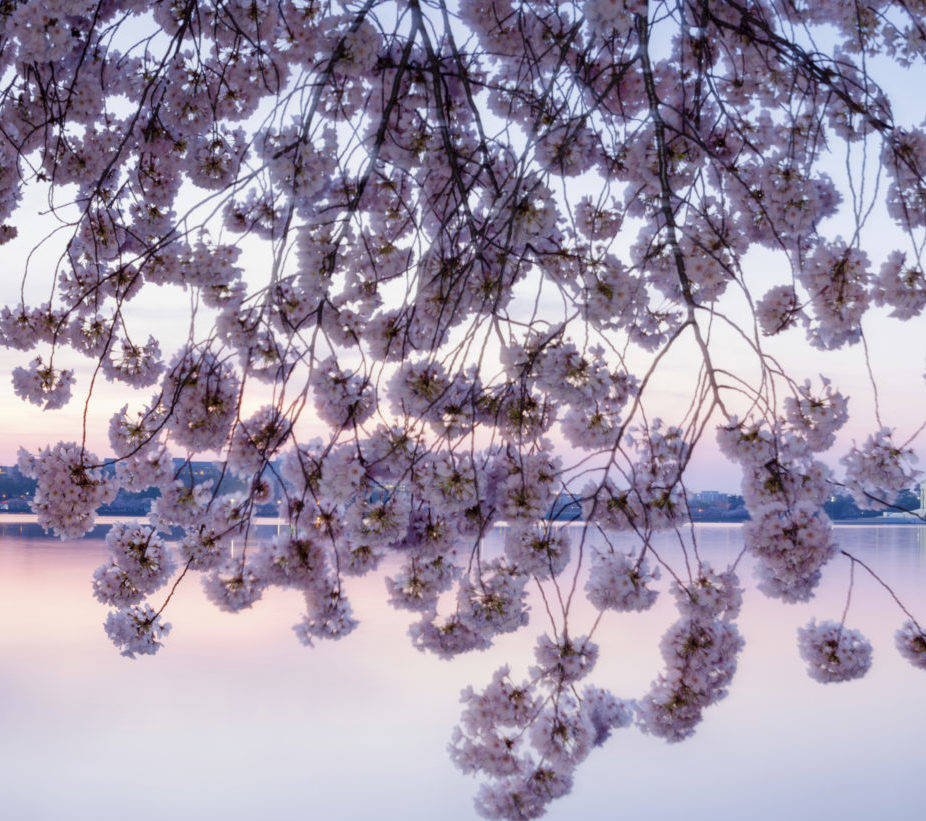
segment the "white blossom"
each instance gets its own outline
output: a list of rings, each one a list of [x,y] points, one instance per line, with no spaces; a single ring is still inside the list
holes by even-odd
[[[846,628],[843,624],[831,621],[817,622],[813,619],[807,626],[798,629],[798,644],[801,656],[808,665],[807,670],[809,676],[822,683],[839,682],[859,678],[865,675],[871,665],[872,649],[870,644],[858,630]]]
[[[131,606],[126,609],[110,613],[104,625],[107,634],[116,646],[121,648],[121,654],[133,659],[136,654],[148,655],[156,653],[163,645],[162,639],[171,631],[171,625],[163,621],[150,605]]]
[[[902,656],[915,666],[926,669],[926,632],[920,628],[912,621],[908,621],[895,633],[895,642],[898,650]]]

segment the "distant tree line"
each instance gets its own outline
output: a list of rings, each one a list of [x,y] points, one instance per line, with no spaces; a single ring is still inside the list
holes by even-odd
[[[690,514],[693,521],[708,522],[728,522],[743,521],[749,518],[742,496],[711,492],[693,493],[689,501]],[[23,475],[16,466],[1,466],[0,472],[0,511],[30,513],[29,503],[36,489],[36,480]],[[188,486],[209,481],[223,493],[245,490],[245,484],[235,477],[221,471],[221,466],[212,462],[187,462],[177,459],[176,463],[178,479]],[[130,492],[121,488],[112,502],[100,508],[100,515],[123,516],[143,516],[147,514],[152,500],[161,495],[158,488],[152,487],[139,492]],[[824,511],[832,520],[845,520],[880,517],[881,511],[859,510],[851,494],[833,494],[823,505]],[[544,518],[561,521],[577,521],[582,519],[581,498],[569,493],[558,495]],[[900,510],[914,510],[920,508],[919,497],[914,487],[900,491],[893,505]],[[282,488],[277,486],[273,501],[259,507],[260,515],[276,516],[278,512],[276,499],[281,498]],[[104,470],[114,471],[111,466]]]
[[[227,472],[223,473],[220,465],[208,461],[192,462],[175,459],[176,478],[188,486],[209,482],[222,494],[245,490],[245,484]],[[16,465],[0,467],[0,511],[6,512],[31,513],[30,503],[36,490],[37,481],[22,474]],[[152,501],[161,495],[158,487],[150,487],[140,492],[130,492],[121,487],[113,501],[100,507],[99,514],[113,516],[147,516]],[[279,496],[279,488],[274,500],[258,507],[258,515],[277,516],[276,500]],[[115,473],[114,465],[103,467],[104,473]]]
[[[843,520],[861,518],[876,518],[881,516],[882,510],[860,510],[850,494],[834,494],[823,505],[824,510],[829,517],[834,520]],[[915,488],[907,488],[899,492],[893,503],[894,507],[900,510],[917,510],[920,506],[919,497]]]

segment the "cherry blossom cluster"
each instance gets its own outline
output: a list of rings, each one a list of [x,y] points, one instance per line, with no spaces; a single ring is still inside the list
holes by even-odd
[[[618,699],[605,690],[589,685],[580,692],[562,686],[584,676],[594,663],[594,652],[586,639],[556,641],[544,636],[537,648],[538,667],[529,680],[516,685],[507,666],[496,671],[490,684],[479,694],[468,688],[460,696],[465,707],[449,747],[451,758],[461,771],[484,776],[476,801],[477,812],[489,819],[524,819],[542,816],[548,803],[569,791],[575,768],[617,728],[630,726],[633,716],[633,702]]]
[[[78,538],[93,528],[97,508],[115,498],[118,488],[115,477],[105,475],[99,468],[87,468],[88,464],[98,464],[97,458],[75,443],[71,442],[44,448],[34,456],[23,449],[19,451],[18,467],[23,475],[37,480],[37,486],[31,506],[42,526],[53,531],[62,538]]]
[[[887,258],[881,268],[874,293],[874,297],[879,305],[886,305],[893,308],[891,315],[900,319],[906,320],[918,316],[926,305],[926,278],[921,267],[907,261],[907,255],[900,251],[894,251]]]
[[[794,432],[806,445],[811,451],[820,452],[828,450],[835,443],[835,434],[849,419],[847,399],[837,390],[833,389],[828,379],[823,378],[823,391],[821,395],[815,395],[812,391],[810,381],[806,380],[803,385],[796,386],[796,395],[786,397],[783,404],[786,419]]]
[[[926,127],[907,122],[868,68],[882,60],[904,67],[922,60],[926,10],[888,0],[645,3],[639,0],[466,0],[403,4],[387,0],[198,0],[183,2],[32,0],[0,6],[0,242],[23,285],[13,304],[0,308],[0,343],[21,357],[10,370],[14,394],[54,415],[82,387],[84,429],[18,461],[38,485],[33,507],[41,524],[66,538],[81,536],[117,490],[156,490],[146,525],[117,524],[93,592],[114,607],[105,631],[127,655],[154,653],[170,628],[146,600],[181,569],[221,610],[244,611],[273,586],[298,590],[306,605],[295,635],[306,644],[346,636],[356,624],[348,595],[351,577],[383,570],[388,602],[413,614],[412,644],[444,658],[481,648],[530,623],[529,591],[537,590],[554,625],[523,688],[502,675],[469,705],[453,754],[466,770],[488,776],[477,805],[489,817],[532,818],[570,788],[574,766],[615,727],[629,723],[630,706],[597,689],[574,689],[596,660],[595,629],[569,629],[573,596],[585,595],[599,621],[650,607],[667,575],[680,613],[661,644],[665,668],[637,709],[638,724],[673,741],[690,735],[704,708],[725,694],[742,640],[733,624],[740,590],[731,570],[712,570],[686,545],[678,562],[654,546],[665,532],[684,545],[689,521],[685,474],[697,450],[714,446],[741,468],[749,521],[743,535],[764,592],[788,602],[807,600],[839,549],[822,504],[840,482],[826,464],[849,415],[848,399],[824,376],[820,389],[778,365],[778,337],[802,337],[820,351],[864,351],[868,318],[880,311],[902,321],[920,316],[926,303],[922,254],[926,232]],[[914,442],[887,426],[843,457],[844,484],[864,507],[883,507],[914,480]],[[104,410],[112,456],[96,457],[92,424],[111,389],[102,380],[118,384],[119,401]],[[274,504],[286,536],[261,539],[253,520]],[[922,634],[910,621],[897,645],[918,666]],[[219,479],[204,482],[191,467],[200,458],[218,462]],[[565,500],[582,523],[551,522]],[[837,656],[856,640],[845,630],[834,639]],[[41,225],[26,208],[47,202]],[[801,647],[822,647],[814,627]],[[486,537],[504,527],[501,549]]]
[[[635,430],[627,437],[627,468],[621,472],[622,487],[607,477],[599,484],[587,484],[584,489],[583,515],[605,531],[632,531],[647,533],[657,530],[672,528],[687,520],[687,514],[681,480],[684,464],[687,460],[689,447],[680,428],[664,428],[658,418],[647,431]]]
[[[666,667],[653,683],[651,689],[638,703],[638,723],[643,731],[673,742],[681,741],[691,735],[702,718],[703,710],[725,696],[736,669],[738,654],[744,643],[733,621],[738,614],[741,602],[741,591],[738,580],[731,570],[717,575],[709,565],[704,565],[698,578],[691,584],[677,587],[674,592],[680,617],[662,637],[660,648]]]
[[[847,628],[841,623],[830,621],[817,622],[813,619],[809,624],[798,630],[798,642],[801,655],[807,664],[808,674],[816,680],[825,683],[846,681],[864,676],[871,664],[872,648],[867,639],[857,630]]]
[[[149,655],[156,653],[162,645],[163,639],[171,630],[171,625],[161,620],[160,616],[149,604],[135,605],[110,613],[104,625],[106,633],[116,646],[121,649],[121,654],[134,659],[136,654]]]
[[[915,666],[926,669],[926,632],[911,620],[905,623],[896,633],[895,638],[897,649],[905,659]]]
[[[650,587],[660,574],[658,567],[652,568],[643,553],[638,557],[612,552],[595,552],[592,556],[588,579],[585,586],[586,595],[591,603],[600,610],[611,609],[621,612],[646,610],[653,605],[659,592]]]
[[[102,602],[117,606],[135,604],[164,585],[176,569],[173,553],[163,539],[151,528],[136,525],[118,524],[109,529],[106,540],[111,556],[110,562],[101,566],[94,574],[94,595]]]
[[[22,398],[47,410],[61,408],[70,400],[71,388],[75,381],[73,370],[57,370],[50,365],[44,365],[41,357],[36,357],[27,368],[15,368],[12,377],[14,392]]]
[[[519,568],[525,573],[540,579],[559,576],[567,567],[571,555],[569,534],[566,529],[547,523],[537,523],[530,525],[512,527],[505,533],[505,548],[506,556],[513,566]]]
[[[225,444],[238,407],[238,381],[230,366],[220,361],[213,352],[187,349],[176,356],[165,378],[161,401],[169,406],[168,423],[173,441],[192,452],[207,451],[219,448]]]
[[[812,455],[844,421],[843,401],[839,395],[830,393],[825,400],[813,400],[806,385],[798,392],[799,399],[790,397],[786,407],[794,432],[741,422],[735,418],[717,431],[721,451],[744,466],[743,497],[752,518],[743,527],[745,546],[759,560],[756,567],[761,590],[768,595],[790,602],[808,600],[821,579],[823,566],[835,555],[836,550],[830,522],[821,508],[828,494],[830,471]]]
[[[859,508],[874,509],[892,502],[898,492],[913,483],[921,473],[910,464],[917,459],[911,447],[898,446],[893,439],[893,430],[883,428],[867,438],[862,447],[854,446],[842,460],[846,470],[846,484]]]

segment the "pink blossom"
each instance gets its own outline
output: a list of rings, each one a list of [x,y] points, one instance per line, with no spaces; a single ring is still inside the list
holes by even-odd
[[[871,664],[872,649],[870,644],[859,631],[846,628],[842,624],[831,621],[817,622],[813,619],[808,625],[798,630],[799,649],[802,657],[808,664],[808,674],[814,679],[823,683],[846,681],[864,676]]]

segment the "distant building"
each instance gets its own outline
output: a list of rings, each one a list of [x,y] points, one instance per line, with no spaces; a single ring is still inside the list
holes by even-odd
[[[693,508],[702,508],[725,509],[729,506],[730,498],[728,494],[713,490],[707,490],[692,494],[689,498],[689,505]]]

